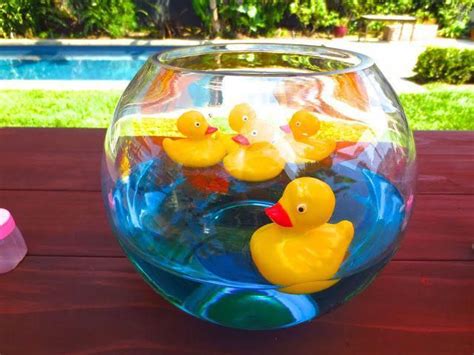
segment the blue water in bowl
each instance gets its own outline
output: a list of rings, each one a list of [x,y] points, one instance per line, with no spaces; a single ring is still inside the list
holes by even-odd
[[[303,166],[287,166],[285,173],[270,181],[259,183],[248,183],[236,180],[229,176],[220,165],[205,169],[188,169],[174,163],[161,153],[149,160],[135,166],[128,178],[117,181],[111,193],[112,209],[110,215],[121,245],[138,270],[153,288],[176,306],[193,315],[225,326],[248,329],[267,329],[287,327],[312,319],[343,303],[365,288],[396,251],[404,217],[404,202],[397,189],[383,177],[350,161],[324,167],[316,163]],[[249,241],[253,232],[261,226],[270,222],[262,211],[277,201],[290,180],[289,176],[314,176],[330,184],[336,195],[336,208],[331,220],[335,223],[346,218],[355,225],[355,234],[347,256],[336,277],[342,279],[329,289],[309,295],[296,295],[279,292],[278,286],[270,284],[261,276],[252,261],[249,250]]]

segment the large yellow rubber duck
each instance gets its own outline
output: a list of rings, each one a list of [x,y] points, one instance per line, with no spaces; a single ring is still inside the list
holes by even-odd
[[[353,224],[346,219],[334,225],[327,223],[332,215],[335,207],[335,196],[330,186],[318,179],[309,177],[301,177],[290,182],[285,189],[281,198],[275,205],[266,209],[266,213],[274,223],[268,224],[258,229],[251,237],[250,248],[252,258],[262,276],[273,284],[282,286],[280,292],[299,294],[314,293],[330,287],[339,281],[333,278],[343,261],[354,234]]]
[[[336,142],[331,140],[325,140],[314,137],[320,128],[320,122],[313,114],[305,110],[301,110],[294,113],[288,125],[280,127],[287,134],[286,138],[295,153],[291,156],[286,157],[289,162],[303,163],[309,161],[321,161],[330,155],[336,149]]]
[[[253,123],[256,119],[256,114],[253,108],[249,105],[245,103],[241,103],[233,107],[229,114],[228,118],[228,122],[231,129],[237,134],[241,134],[243,127],[247,124]],[[227,152],[231,152],[235,151],[239,148],[239,144],[231,138],[235,135],[223,134],[218,137],[223,142],[226,147]]]
[[[257,182],[269,180],[279,175],[284,168],[285,162],[272,142],[275,132],[272,126],[262,121],[255,120],[244,125],[241,129],[242,134],[233,137],[233,140],[239,144],[238,148],[227,155],[223,161],[224,167],[229,174],[240,180],[252,182]]]
[[[186,138],[174,140],[169,138],[163,139],[163,147],[168,156],[174,161],[186,167],[197,168],[209,167],[219,163],[224,158],[226,151],[224,144],[220,140],[213,139],[212,134],[217,131],[217,128],[210,126],[203,115],[197,111],[188,111],[179,117],[177,123],[177,128]]]

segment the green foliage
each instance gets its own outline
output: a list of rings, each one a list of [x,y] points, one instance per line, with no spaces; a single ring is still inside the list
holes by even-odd
[[[290,13],[295,15],[298,20],[303,26],[312,30],[320,29],[325,28],[333,24],[331,21],[328,21],[329,13],[327,9],[326,2],[325,0],[293,0],[290,5]]]
[[[306,31],[325,30],[344,21],[348,22],[350,30],[354,31],[360,25],[357,21],[362,14],[413,14],[421,21],[437,22],[440,26],[440,34],[447,37],[460,37],[468,33],[469,12],[474,5],[474,0],[280,0],[216,0],[218,14],[223,36],[234,37],[239,33],[252,36],[273,34],[279,26],[289,25],[290,30],[296,27]],[[123,36],[136,29],[139,21],[140,29],[153,35],[179,33],[179,22],[170,18],[170,0],[0,0],[0,37],[18,36],[23,37],[41,37],[88,36],[107,35],[113,37]],[[191,0],[192,8],[200,19],[205,33],[211,33],[211,13],[209,0]],[[383,23],[371,23],[371,30],[382,30]]]
[[[84,36],[95,35],[108,35],[112,37],[123,36],[136,27],[136,14],[133,0],[9,0],[0,1],[0,37],[9,37],[13,35],[27,37],[55,37],[67,35],[72,36],[79,34]]]
[[[192,6],[194,11],[198,17],[199,17],[203,24],[205,30],[209,33],[210,33],[211,29],[211,20],[212,16],[209,3],[209,0],[192,0]]]
[[[404,14],[412,12],[413,5],[412,0],[389,0],[385,1],[379,0],[367,0],[369,1],[364,1],[362,7],[362,11],[366,13],[379,14]]]
[[[160,35],[164,36],[173,34],[170,18],[170,10],[169,5],[171,0],[141,0],[139,1],[135,1],[138,26],[140,30],[148,31],[151,35]]]
[[[28,0],[8,0],[0,2],[0,37],[10,37],[11,35],[32,36],[37,36],[42,37],[64,33],[68,27],[67,21],[69,16],[65,9],[60,7],[55,6],[54,0],[38,0],[34,1]]]
[[[7,37],[14,33],[26,33],[32,26],[34,22],[31,13],[24,9],[23,4],[28,1],[10,1],[8,2],[0,3],[0,35],[3,37]]]
[[[335,3],[339,4],[334,8],[337,12],[352,19],[356,19],[363,14],[410,14],[416,16],[420,21],[437,22],[441,28],[440,34],[446,37],[454,37],[458,38],[467,33],[469,18],[469,13],[474,5],[474,0],[390,0],[386,1],[382,0],[372,0],[364,1],[352,0],[332,1],[328,0],[328,7],[331,8],[330,4]],[[371,30],[378,31],[382,29],[383,23],[371,23]],[[355,28],[355,22],[351,28]]]
[[[462,84],[467,82],[471,82],[474,78],[474,50],[466,49],[429,47],[419,56],[414,70],[417,74],[417,78],[421,81],[439,81],[454,84]]]
[[[441,29],[438,34],[447,37],[458,38],[467,33],[469,20],[469,14],[474,5],[474,0],[413,0],[413,7],[417,18],[424,20],[429,19],[435,19]]]
[[[285,13],[287,6],[285,0],[247,0],[241,1],[235,0],[231,0],[220,5],[220,14],[225,30],[229,33],[233,33],[237,32],[252,35],[271,33],[275,30],[277,25],[282,19]]]
[[[112,37],[120,37],[125,35],[130,31],[136,28],[137,24],[136,21],[135,6],[132,0],[71,0],[71,6],[77,17],[78,23],[82,30],[82,34],[86,36],[91,35],[108,35]]]
[[[438,9],[437,16],[439,23],[441,27],[440,34],[446,37],[456,38],[460,37],[467,32],[469,17],[469,12],[471,11],[474,4],[474,0],[445,0],[443,5]]]
[[[222,28],[223,33],[228,36],[233,36],[237,33],[252,35],[267,34],[272,33],[283,18],[286,12],[288,6],[288,2],[284,0],[217,0],[218,15]],[[209,34],[211,27],[211,12],[208,0],[193,0],[192,3],[194,11],[199,17],[203,23],[204,28]]]

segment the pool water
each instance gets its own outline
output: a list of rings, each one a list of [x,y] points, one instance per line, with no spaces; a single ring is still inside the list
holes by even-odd
[[[0,51],[0,80],[131,80],[143,65],[149,56],[173,47],[157,46],[1,46]]]
[[[220,164],[212,168],[202,169],[187,169],[171,161],[162,151],[151,158],[134,166],[129,175],[117,181],[106,198],[113,211],[110,216],[122,247],[140,272],[153,288],[178,307],[195,316],[231,327],[250,329],[263,329],[287,327],[315,318],[351,298],[365,287],[396,251],[404,217],[404,202],[397,189],[383,177],[350,161],[325,166],[315,163],[302,166],[287,166],[287,171],[273,180],[260,183],[248,183],[236,180],[227,174]],[[346,259],[341,266],[336,276],[340,281],[326,290],[308,295],[287,294],[279,291],[277,285],[270,284],[260,275],[253,262],[249,250],[249,241],[254,231],[270,221],[262,210],[275,203],[294,174],[300,176],[312,176],[327,182],[336,194],[336,208],[330,223],[346,219],[354,223],[355,234]]]

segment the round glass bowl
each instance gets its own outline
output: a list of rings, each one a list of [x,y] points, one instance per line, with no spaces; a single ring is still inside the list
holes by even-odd
[[[121,97],[106,136],[102,175],[104,199],[110,220],[121,246],[138,271],[155,290],[179,308],[197,317],[226,326],[249,329],[271,329],[291,326],[317,317],[348,300],[366,287],[397,250],[412,209],[416,169],[414,141],[402,108],[392,88],[370,58],[351,52],[323,47],[285,44],[224,44],[175,49],[151,57],[137,74]]]

